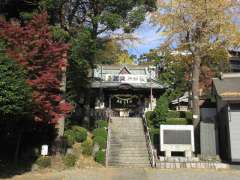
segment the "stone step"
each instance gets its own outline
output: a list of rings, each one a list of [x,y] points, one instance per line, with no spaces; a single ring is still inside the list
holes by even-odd
[[[108,162],[111,163],[127,164],[150,164],[150,161],[148,160],[132,160],[128,161],[124,160],[112,160],[110,158]]]
[[[135,126],[137,125],[130,126],[126,128],[121,127],[124,125],[120,125],[122,126],[112,126],[110,127],[114,130],[112,131],[116,130],[114,131],[136,131],[143,130],[143,127],[141,126]]]
[[[121,167],[130,168],[128,167],[132,168],[130,167],[136,168],[134,167],[138,168],[151,167],[151,165],[147,163],[148,164],[135,164],[131,163],[133,164],[126,163],[128,164],[124,163],[109,163],[108,166],[113,167]]]
[[[136,148],[134,149],[138,148],[142,148],[146,147],[146,144],[130,144],[132,143],[124,144],[112,144],[111,142],[110,147],[111,148],[129,148],[127,149],[132,148]]]
[[[130,159],[128,160],[133,159],[147,159],[148,161],[149,157],[147,153],[144,154],[144,153],[140,154],[119,154],[117,155],[113,154],[109,154],[109,159],[125,159],[127,160]]]
[[[133,153],[130,151],[121,152],[117,151],[113,152],[110,152],[109,155],[116,156],[131,156],[135,157],[142,156],[149,156],[148,153],[148,151],[146,150],[142,151],[139,151],[135,153]]]
[[[131,124],[129,125],[133,124],[142,125],[143,123],[143,121],[141,120],[132,120],[128,121],[130,120],[126,120],[122,119],[124,120],[118,120],[110,122],[110,124],[125,124],[126,126],[126,123]]]
[[[114,140],[112,141],[116,140],[117,141],[124,141],[125,142],[129,140],[129,141],[144,142],[145,142],[145,138],[146,140],[145,136],[135,136],[133,137],[112,137],[111,136],[110,141]]]
[[[116,134],[129,135],[127,136],[134,135],[144,135],[144,134],[143,130],[133,131],[121,130],[123,131],[120,130],[116,130],[118,131],[111,131],[111,134]]]
[[[111,138],[110,141],[111,142],[115,142],[113,141],[118,142],[132,142],[141,143],[145,143],[146,145],[145,138],[146,137],[140,137],[142,138],[138,137],[140,138],[113,138],[115,139]]]
[[[126,133],[122,132],[124,133],[113,133],[115,132],[111,133],[111,137],[115,138],[113,137],[118,138],[118,137],[123,138],[134,138],[141,137],[145,137],[145,135],[144,134],[139,132],[140,133],[130,133],[124,132]]]
[[[133,152],[135,153],[127,151],[123,152],[119,151],[117,152],[110,152],[109,155],[114,156],[135,156],[133,157],[138,156],[148,156],[148,151],[143,151]]]
[[[137,127],[126,129],[121,129],[121,127],[117,127],[115,128],[115,127],[110,129],[112,129],[112,132],[120,132],[118,133],[123,132],[132,132],[130,133],[137,132],[143,132],[143,128],[135,128]]]
[[[109,158],[109,161],[107,162],[111,162],[126,163],[134,163],[139,164],[137,163],[142,163],[146,164],[149,163],[149,159],[147,158],[138,158],[140,159],[136,158],[130,158],[132,159],[128,158]]]
[[[119,144],[111,146],[111,143],[110,146],[109,146],[111,150],[123,150],[121,151],[125,150],[126,151],[127,150],[135,152],[135,151],[139,150],[143,151],[142,150],[148,149],[147,148],[146,144],[145,146],[143,145],[138,146],[130,145],[132,146],[118,145]]]
[[[144,133],[140,132],[111,132],[111,137],[122,137],[120,138],[124,137],[128,138],[129,137],[145,137]]]
[[[125,159],[119,158],[109,158],[109,161],[107,162],[111,162],[126,163],[136,163],[136,164],[140,163],[144,163],[145,164],[150,163],[149,159],[147,158],[138,158],[140,159],[136,158],[131,158],[133,159],[127,158],[123,158]]]
[[[118,153],[125,152],[132,152],[134,155],[134,153],[145,152],[145,151],[148,152],[147,147],[136,147],[138,148],[134,147],[122,147],[114,146],[110,146],[110,151],[115,152],[120,152]]]
[[[125,142],[129,141],[136,142],[144,142],[145,144],[145,138],[146,140],[145,136],[138,136],[130,137],[132,136],[128,137],[112,137],[111,136],[110,141],[120,141],[121,143],[121,141]]]
[[[123,118],[115,117],[114,119],[113,117],[109,127],[111,130],[111,135],[109,153],[109,158],[108,162],[109,166],[120,166],[127,167],[132,166],[145,167],[150,166],[149,156],[148,153],[145,136],[143,126],[142,119],[140,118]]]
[[[148,154],[148,150],[146,148],[144,149],[142,148],[140,149],[141,148],[137,149],[135,148],[134,150],[130,150],[125,148],[125,149],[122,148],[121,150],[120,148],[118,149],[110,148],[110,154],[117,154],[115,153],[122,154],[145,154],[143,153]]]
[[[146,146],[146,142],[145,142],[142,140],[128,140],[130,139],[123,141],[125,140],[110,140],[110,143],[115,144],[145,144]]]
[[[132,133],[136,132],[140,133],[141,131],[143,134],[143,128],[136,129],[138,128],[132,129],[133,128],[127,129],[115,128],[111,128],[112,130],[112,132],[119,132],[117,133],[125,132],[123,133],[128,132]]]
[[[141,118],[139,117],[111,117],[112,120],[130,120],[128,121],[133,120],[141,120]]]
[[[112,123],[111,122],[110,127],[114,127],[123,128],[124,126],[124,129],[127,129],[131,127],[133,128],[136,127],[134,128],[139,128],[143,127],[143,124],[137,123],[131,123],[126,122],[122,123]],[[127,124],[127,128],[126,126]]]

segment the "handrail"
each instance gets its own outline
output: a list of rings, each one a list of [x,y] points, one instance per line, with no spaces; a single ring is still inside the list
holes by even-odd
[[[111,112],[107,115],[108,117],[107,116],[108,125],[108,129],[107,127],[108,133],[107,138],[107,142],[105,155],[106,159],[105,157],[105,164],[107,168],[108,166],[108,160],[109,156],[110,146],[111,132],[110,124],[111,120]]]
[[[156,167],[156,158],[155,153],[151,140],[149,132],[149,127],[148,129],[147,122],[144,114],[142,118],[143,119],[143,123],[145,136],[147,144],[148,151],[151,165],[152,167]]]

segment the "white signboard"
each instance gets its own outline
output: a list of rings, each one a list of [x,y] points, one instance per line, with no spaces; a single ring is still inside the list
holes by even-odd
[[[186,151],[190,151],[194,152],[195,151],[194,136],[194,127],[191,125],[160,125],[160,150],[163,151],[180,151],[178,152]]]
[[[42,145],[41,152],[42,157],[43,156],[47,156],[48,154],[48,145]]]
[[[124,75],[113,75],[107,74],[106,77],[105,81],[106,79],[106,81],[119,82],[134,83],[147,83],[147,76],[145,75],[132,75],[128,74]]]

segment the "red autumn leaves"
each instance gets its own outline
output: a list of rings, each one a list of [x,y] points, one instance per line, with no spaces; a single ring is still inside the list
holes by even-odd
[[[34,16],[32,20],[25,25],[21,26],[16,22],[12,22],[10,23],[0,18],[0,38],[7,42],[7,54],[21,65],[22,65],[27,72],[28,76],[27,82],[32,89],[33,105],[34,103],[33,112],[36,120],[41,121],[47,121],[53,123],[59,120],[62,116],[66,116],[71,111],[72,107],[69,103],[65,102],[62,96],[63,92],[61,90],[62,77],[67,65],[67,59],[66,55],[69,47],[68,44],[54,41],[48,26],[47,13],[43,13]]]

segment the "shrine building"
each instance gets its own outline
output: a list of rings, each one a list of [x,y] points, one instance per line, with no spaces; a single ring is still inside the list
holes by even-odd
[[[156,99],[163,93],[165,89],[163,85],[158,81],[158,75],[156,66],[140,65],[98,65],[93,72],[93,79],[91,84],[92,94],[92,102],[95,111],[107,110],[111,110],[113,116],[136,117],[140,116],[146,112],[154,109],[156,105]]]

